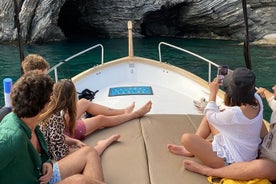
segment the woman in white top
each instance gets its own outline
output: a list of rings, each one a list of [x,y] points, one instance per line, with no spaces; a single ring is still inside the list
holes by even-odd
[[[240,162],[234,163],[228,166],[219,168],[211,168],[191,160],[186,160],[183,162],[185,169],[204,175],[209,176],[214,176],[222,178],[229,178],[237,180],[248,180],[258,178],[262,179],[266,178],[273,182],[271,183],[276,183],[276,174],[275,176],[276,170],[276,85],[272,87],[273,93],[268,90],[260,87],[257,92],[259,94],[268,101],[268,103],[273,112],[272,112],[270,120],[270,128],[268,134],[264,138],[262,143],[260,147],[260,153],[259,158],[248,162]]]
[[[228,100],[226,110],[220,111],[216,103],[216,96],[220,85],[217,78],[209,85],[210,91],[209,100],[205,110],[206,117],[204,118],[195,134],[184,133],[181,140],[183,146],[169,144],[168,147],[169,151],[175,154],[186,156],[195,156],[201,160],[206,165],[214,168],[218,168],[235,162],[248,161],[255,159],[258,155],[258,148],[261,141],[260,137],[263,117],[263,106],[261,98],[255,93],[255,75],[251,70],[241,67],[236,69],[231,73],[227,74],[223,80],[223,86],[225,89],[226,95],[225,100]],[[206,139],[211,132],[215,139],[211,142]]]

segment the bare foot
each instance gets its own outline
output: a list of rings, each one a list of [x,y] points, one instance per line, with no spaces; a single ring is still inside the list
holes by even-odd
[[[149,100],[146,104],[139,109],[133,112],[137,117],[139,117],[143,116],[150,111],[152,106],[152,102],[150,101]]]
[[[185,160],[184,159],[183,164],[185,168],[186,169],[190,171],[198,173],[204,175],[208,176],[206,170],[207,169],[209,168],[207,167],[204,165],[203,165],[191,160]]]
[[[135,106],[135,102],[132,103],[132,104],[124,109],[124,113],[127,114],[131,113],[132,112],[133,112]]]
[[[184,156],[193,157],[194,155],[185,149],[185,147],[180,145],[168,144],[167,147],[170,152],[173,153],[177,155]]]
[[[117,140],[121,137],[120,136],[119,134],[114,134],[116,135],[113,135],[106,139],[98,141],[96,146],[94,147],[98,153],[99,155],[100,156],[109,145],[116,141],[119,141]]]

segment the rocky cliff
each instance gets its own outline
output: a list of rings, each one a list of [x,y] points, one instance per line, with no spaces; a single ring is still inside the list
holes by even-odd
[[[76,34],[105,37],[126,37],[127,33],[126,24],[128,20],[133,20],[134,36],[161,36],[194,37],[233,39],[243,39],[244,27],[242,5],[241,0],[137,0],[52,0],[17,0],[19,8],[19,19],[21,23],[21,29],[23,41],[28,42],[41,42],[57,40],[61,40]],[[251,0],[247,2],[250,39],[252,41],[258,40],[264,38],[275,39],[276,29],[276,0]],[[10,42],[17,39],[17,32],[14,22],[14,5],[13,0],[0,0],[0,42]]]

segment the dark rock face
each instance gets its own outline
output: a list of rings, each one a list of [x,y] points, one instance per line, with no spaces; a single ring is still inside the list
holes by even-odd
[[[81,35],[103,37],[127,37],[127,31],[126,25],[128,20],[133,20],[134,36],[158,36],[197,37],[231,39],[243,39],[244,35],[244,27],[242,5],[241,0],[140,0],[135,0],[131,1],[127,0],[66,0],[19,0],[20,14],[20,18],[23,40],[26,42],[41,42],[59,40],[76,35]],[[272,35],[276,34],[276,0],[249,0],[247,4],[250,39],[252,41],[260,39],[267,35]],[[0,41],[12,41],[17,39],[16,29],[14,27],[13,13],[14,9],[13,0],[0,0]]]
[[[34,0],[17,0],[19,8],[19,20],[21,24],[21,28],[22,40],[26,42],[38,42],[51,41],[65,39],[64,35],[61,30],[57,25],[58,16],[61,8],[65,0],[40,0],[42,1]],[[14,23],[14,4],[13,0],[1,0],[0,3],[0,39],[3,42],[7,42],[12,41],[17,39],[17,30]]]

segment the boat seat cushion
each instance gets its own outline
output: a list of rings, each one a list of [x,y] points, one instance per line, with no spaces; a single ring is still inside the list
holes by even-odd
[[[181,135],[186,132],[194,133],[203,117],[200,115],[154,115],[150,114],[141,118],[135,119],[115,127],[107,128],[97,131],[85,139],[86,143],[92,146],[94,146],[98,140],[104,139],[114,134],[121,134],[121,139],[106,149],[101,158],[103,167],[105,182],[111,184],[159,184],[178,183],[201,184],[208,183],[207,177],[185,170],[182,163],[184,157],[172,154],[167,150],[167,143],[180,144]],[[185,159],[193,159],[199,161],[195,158],[185,157]]]
[[[141,132],[141,128],[139,119],[135,119],[126,123],[110,128],[106,128],[95,132],[91,135],[86,138],[84,142],[92,146],[95,146],[97,141],[104,139],[114,134],[120,134],[121,136],[118,142],[116,142],[109,146],[104,152],[101,157],[104,174],[105,182],[111,184],[129,184],[133,183],[146,184],[150,183],[149,179],[146,152],[144,144],[143,136]]]

